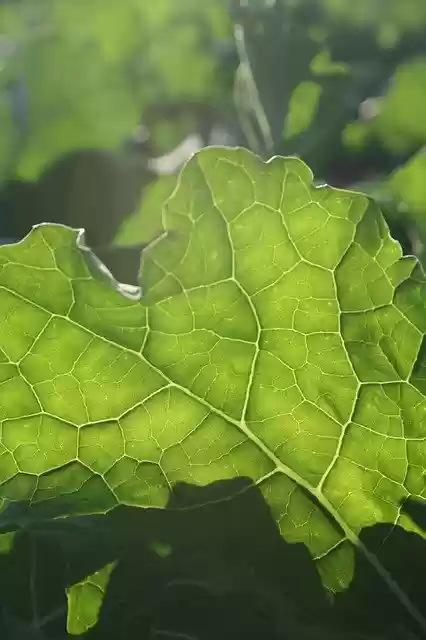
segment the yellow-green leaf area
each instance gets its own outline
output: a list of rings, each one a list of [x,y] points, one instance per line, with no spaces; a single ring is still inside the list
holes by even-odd
[[[67,632],[73,635],[80,635],[86,632],[96,624],[106,590],[114,568],[116,563],[112,562],[93,574],[87,577],[82,581],[67,588],[66,592],[68,601],[67,624]]]
[[[400,246],[392,239],[377,206],[360,194],[313,185],[311,172],[299,159],[274,158],[266,163],[244,149],[209,148],[195,155],[183,169],[174,191],[165,204],[156,232],[151,224],[149,234],[161,238],[143,253],[140,275],[141,297],[132,299],[89,267],[72,230],[50,226],[39,226],[21,243],[0,249],[0,409],[3,474],[0,478],[0,498],[62,504],[62,512],[103,512],[119,504],[164,508],[176,481],[198,485],[245,476],[259,487],[285,540],[307,545],[327,589],[336,592],[346,588],[352,579],[361,529],[377,523],[399,523],[409,529],[414,525],[400,515],[400,501],[408,497],[423,499],[426,452],[425,276],[415,260],[403,258]],[[54,275],[59,298],[48,300],[36,267]]]

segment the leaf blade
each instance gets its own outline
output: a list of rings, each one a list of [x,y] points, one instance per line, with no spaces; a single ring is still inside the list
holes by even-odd
[[[361,528],[380,522],[410,524],[398,514],[402,499],[423,496],[424,417],[426,405],[422,392],[422,363],[424,277],[415,260],[403,258],[399,245],[391,239],[378,209],[363,195],[313,185],[310,171],[300,160],[276,158],[265,164],[246,150],[205,149],[188,163],[164,212],[163,223],[167,236],[144,253],[141,272],[142,300],[130,300],[87,272],[71,231],[50,226],[35,231],[23,244],[1,249],[0,284],[14,290],[15,301],[22,298],[25,286],[43,314],[42,330],[58,320],[60,326],[38,354],[36,340],[28,359],[28,336],[21,336],[19,366],[34,387],[47,382],[48,393],[32,413],[39,422],[27,429],[27,442],[2,443],[10,471],[2,490],[2,498],[41,501],[60,497],[68,509],[107,510],[118,504],[164,507],[175,482],[202,484],[246,475],[261,488],[285,540],[307,544],[328,589],[335,592],[347,587],[354,572],[354,551]],[[59,449],[72,449],[58,435],[70,427],[79,433],[71,456],[55,468],[43,458],[38,479],[16,465],[17,448],[31,445],[34,458],[48,414],[61,425],[54,428]],[[10,263],[27,262],[33,272],[52,269],[52,254],[67,275],[57,301],[40,292],[35,280],[10,277]],[[33,356],[48,362],[51,380],[35,378],[46,373]],[[17,366],[17,354],[5,353],[5,367]],[[62,345],[79,345],[73,358]],[[53,248],[46,239],[51,233],[59,244]],[[85,402],[71,404],[72,393]],[[56,386],[65,376],[68,386]]]

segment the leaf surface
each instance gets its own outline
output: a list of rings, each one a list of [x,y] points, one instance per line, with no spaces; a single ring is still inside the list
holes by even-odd
[[[67,589],[68,606],[67,629],[68,633],[72,635],[81,635],[86,632],[96,624],[103,599],[111,574],[114,568],[114,563],[110,563],[92,575],[87,577],[79,583],[73,585]]]
[[[423,355],[425,278],[414,258],[402,258],[400,246],[393,241],[378,209],[365,196],[324,187],[314,189],[310,171],[300,160],[276,158],[266,164],[245,150],[210,149],[200,152],[187,165],[164,211],[163,222],[167,235],[144,253],[141,271],[142,299],[137,301],[115,290],[110,282],[89,270],[72,229],[40,225],[21,243],[0,249],[1,496],[8,501],[24,500],[45,506],[60,504],[62,512],[98,512],[119,504],[164,508],[175,482],[201,485],[238,476],[248,476],[260,488],[286,541],[306,543],[327,588],[336,592],[348,586],[354,571],[354,551],[361,528],[382,522],[415,528],[400,511],[400,502],[410,496],[423,498],[426,412]]]

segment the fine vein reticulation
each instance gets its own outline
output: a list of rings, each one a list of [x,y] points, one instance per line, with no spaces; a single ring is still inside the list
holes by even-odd
[[[354,548],[361,528],[383,521],[413,529],[415,525],[399,512],[401,501],[409,496],[424,497],[426,386],[423,343],[426,326],[424,276],[414,257],[402,257],[400,246],[392,239],[377,207],[361,194],[313,185],[310,170],[298,159],[275,158],[266,164],[246,150],[207,149],[188,162],[158,221],[158,234],[168,232],[143,255],[140,279],[143,295],[139,301],[124,296],[91,268],[77,245],[77,232],[51,224],[38,227],[20,243],[0,248],[0,496],[5,500],[26,500],[35,505],[60,503],[64,511],[102,512],[120,504],[164,508],[174,482],[201,484],[246,475],[260,488],[286,540],[307,544],[327,588],[337,591],[349,585],[354,569]]]

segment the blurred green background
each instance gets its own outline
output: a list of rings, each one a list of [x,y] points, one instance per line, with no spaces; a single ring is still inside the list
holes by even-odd
[[[86,229],[86,240],[120,281],[135,282],[140,251],[139,241],[145,236],[151,213],[157,211],[173,188],[176,174],[185,160],[198,149],[209,144],[244,145],[266,158],[276,154],[301,156],[313,169],[317,181],[362,190],[379,201],[394,235],[402,244],[405,252],[426,256],[426,0],[99,0],[0,0],[0,235],[4,241],[23,237],[35,223],[54,221]]]

